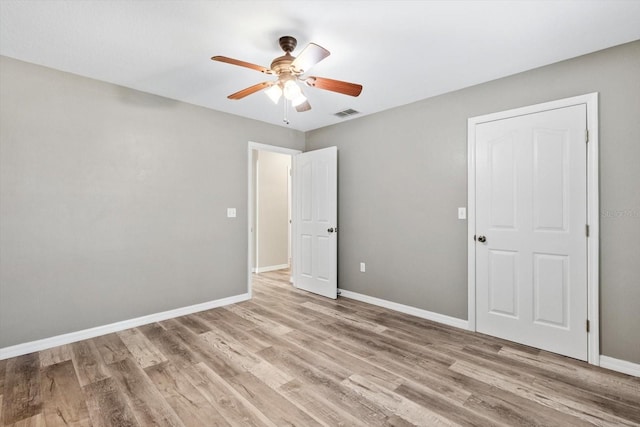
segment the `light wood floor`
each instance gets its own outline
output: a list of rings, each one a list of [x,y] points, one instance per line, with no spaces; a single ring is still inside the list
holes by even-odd
[[[0,425],[33,426],[280,426],[285,425],[308,426],[449,425],[494,426],[640,425],[640,379],[593,367],[581,362],[482,335],[474,334],[343,298],[333,301],[292,289],[282,271],[256,276],[253,300],[15,358],[0,361]]]

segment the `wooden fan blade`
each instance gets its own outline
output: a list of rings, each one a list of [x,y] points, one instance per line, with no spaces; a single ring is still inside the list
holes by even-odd
[[[322,47],[314,43],[309,43],[290,65],[296,72],[301,73],[305,73],[312,67],[331,54],[330,52]]]
[[[311,106],[308,101],[306,101],[300,104],[295,107],[296,111],[299,112],[309,111],[311,108]]]
[[[228,98],[234,100],[238,100],[243,98],[249,95],[272,86],[273,86],[274,82],[262,82],[244,89],[228,96]]]
[[[359,96],[362,90],[362,85],[326,78],[318,77],[311,76],[304,80],[307,85],[321,89],[327,90],[355,97]]]
[[[248,68],[262,72],[262,73],[271,74],[272,72],[271,70],[265,67],[258,65],[222,56],[213,56],[211,59],[215,61],[223,62]]]

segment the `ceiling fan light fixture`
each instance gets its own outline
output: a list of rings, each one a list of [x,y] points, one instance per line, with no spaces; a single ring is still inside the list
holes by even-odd
[[[282,90],[279,86],[279,85],[275,84],[266,90],[265,93],[274,103],[274,104],[278,104],[279,100],[282,95]]]
[[[285,84],[284,85],[283,93],[285,98],[291,101],[298,98],[302,95],[302,92],[300,88],[295,82],[294,80],[287,80]]]

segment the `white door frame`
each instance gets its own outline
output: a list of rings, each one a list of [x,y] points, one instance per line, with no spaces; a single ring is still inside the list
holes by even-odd
[[[596,365],[600,365],[599,339],[600,335],[599,320],[599,207],[598,134],[598,92],[534,105],[475,117],[468,119],[468,279],[468,320],[469,330],[476,331],[476,245],[474,238],[476,234],[475,221],[476,200],[475,188],[476,190],[475,128],[477,124],[582,104],[586,104],[587,112],[588,143],[587,148],[587,219],[589,227],[589,237],[587,243],[587,290],[588,294],[587,311],[587,318],[590,323],[590,331],[588,335],[588,363]]]
[[[252,199],[254,175],[253,166],[253,156],[254,150],[262,151],[266,151],[294,156],[301,153],[303,151],[293,149],[270,145],[249,141],[248,144],[248,200],[247,218],[248,242],[248,261],[247,292],[250,298],[252,298],[252,267],[253,263],[252,254],[252,249],[253,241],[252,236],[255,231],[252,231],[253,221],[255,215],[254,208],[254,204]],[[292,250],[292,262],[294,262],[293,257],[293,247]],[[292,225],[295,229],[295,224]]]

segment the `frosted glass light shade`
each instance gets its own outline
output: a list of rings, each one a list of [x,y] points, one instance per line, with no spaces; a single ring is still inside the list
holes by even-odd
[[[289,100],[293,100],[297,98],[301,95],[301,90],[299,86],[292,80],[288,80],[284,85],[284,90],[283,90],[285,98]]]
[[[265,92],[274,103],[274,105],[278,103],[280,98],[282,95],[282,89],[276,84],[266,90]]]
[[[300,92],[299,96],[298,96],[290,101],[293,107],[295,107],[307,101],[307,98]]]

